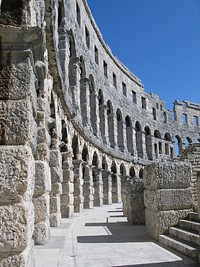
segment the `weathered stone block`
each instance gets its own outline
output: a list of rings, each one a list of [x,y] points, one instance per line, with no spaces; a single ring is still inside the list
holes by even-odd
[[[21,63],[15,64],[11,64],[7,66],[0,71],[0,99],[21,99],[26,97],[30,92],[30,88],[31,78],[32,68],[29,63],[28,58],[27,60]]]
[[[0,143],[1,145],[8,144],[6,145],[24,144],[32,139],[34,130],[35,128],[35,123],[33,119],[32,110],[32,106],[29,100],[27,98],[26,100],[10,101],[11,100],[4,101],[0,101]]]
[[[62,192],[62,184],[60,183],[53,183],[52,186],[51,193],[54,195],[59,194],[59,196]]]
[[[0,225],[0,254],[12,251],[12,252],[16,251],[20,252],[24,250],[28,246],[30,245],[31,240],[33,232],[34,224],[34,210],[33,205],[30,201],[26,206],[21,204],[17,204],[10,206],[0,206],[0,212],[1,216]]]
[[[73,183],[74,179],[74,175],[72,171],[68,169],[64,169],[63,172],[63,182],[68,182],[68,181]]]
[[[37,141],[38,145],[40,143],[44,143],[46,142],[49,146],[50,144],[50,137],[48,131],[44,128],[39,128],[37,132]]]
[[[186,189],[161,189],[156,191],[150,190],[145,190],[144,193],[144,202],[146,207],[151,209],[160,210],[170,210],[175,209],[173,210],[182,209],[187,209],[192,208],[192,193],[190,189],[190,188]]]
[[[46,221],[41,221],[35,224],[34,234],[33,237],[35,244],[36,245],[45,245],[48,241],[50,237],[50,228],[49,219],[44,220]]]
[[[35,223],[37,223],[41,221],[44,221],[49,215],[49,195],[47,194],[43,194],[43,195],[37,198],[34,198],[33,201],[34,206],[35,210]]]
[[[27,201],[32,198],[34,183],[34,161],[30,147],[20,146],[1,146],[0,149],[0,203],[4,204],[12,202],[20,202],[23,196]]]
[[[45,193],[46,192],[50,192],[51,188],[51,175],[49,166],[47,162],[43,161],[36,161],[35,164],[35,182],[34,197],[39,196]]]
[[[52,184],[54,183],[58,183],[57,182],[61,183],[63,179],[62,170],[58,167],[52,167],[50,168],[51,172],[51,180]]]
[[[61,212],[58,212],[50,214],[50,219],[49,217],[50,221],[50,226],[52,227],[56,227],[60,224],[61,220]]]
[[[14,253],[2,253],[0,256],[0,267],[33,267],[35,266],[34,261],[34,251],[33,240],[31,240],[29,246],[22,252],[18,254]]]
[[[50,199],[50,213],[54,213],[60,211],[60,195],[52,196],[51,194]]]
[[[64,183],[62,184],[63,192],[64,194],[71,193],[75,192],[74,191],[74,184],[72,183]]]
[[[61,153],[57,150],[51,150],[50,152],[50,156],[49,165],[52,167],[56,167],[61,166]]]
[[[61,202],[65,205],[69,204],[67,205],[73,205],[74,201],[74,197],[73,194],[69,194],[71,195],[61,195]]]
[[[165,189],[169,188],[173,189],[178,188],[186,188],[190,186],[191,176],[191,167],[190,163],[186,162],[160,162],[145,167],[144,170],[144,183],[146,188],[149,189]]]
[[[186,218],[191,209],[180,210],[160,211],[158,212],[154,210],[148,209],[146,209],[145,214],[146,219],[144,220],[147,222],[146,225],[146,230],[149,235],[156,239],[158,239],[158,237],[160,234],[164,234],[168,232],[168,228],[171,226],[177,225],[178,221],[181,219]]]

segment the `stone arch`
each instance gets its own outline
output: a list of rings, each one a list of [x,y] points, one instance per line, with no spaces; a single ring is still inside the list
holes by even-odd
[[[171,135],[169,133],[165,133],[164,138],[167,142],[165,142],[165,154],[168,155],[169,155],[170,151],[169,150],[169,142],[173,141],[172,140]]]
[[[78,159],[79,151],[79,143],[78,138],[75,134],[72,139],[72,146],[73,156],[73,160],[77,160]]]
[[[139,178],[141,178],[142,180],[143,176],[143,168],[140,168],[139,173]]]
[[[98,167],[98,156],[96,152],[96,150],[93,154],[92,165],[96,167]]]
[[[131,178],[132,176],[132,178],[136,176],[135,172],[135,168],[133,166],[131,168],[130,166],[129,174]]]
[[[116,113],[117,123],[117,136],[118,146],[121,151],[124,151],[124,142],[123,129],[123,125],[122,114],[120,109],[117,109]]]
[[[82,55],[81,55],[79,63],[80,67],[80,89],[79,96],[81,116],[83,125],[85,125],[88,121],[88,115],[87,111],[88,107],[88,96],[89,92],[88,87],[88,79],[86,77],[86,73],[85,62]]]
[[[69,58],[75,58],[77,56],[76,53],[76,46],[74,36],[73,31],[71,28],[68,33],[69,51]]]
[[[99,103],[99,110],[100,126],[100,130],[101,136],[103,141],[105,142],[105,115],[104,108],[105,110],[104,103],[104,98],[103,93],[101,89],[99,89],[98,99]]]
[[[86,161],[90,160],[89,159],[88,149],[85,143],[82,151],[82,160],[86,162]]]
[[[161,133],[156,129],[154,132],[154,151],[156,158],[158,158],[158,154],[162,154],[162,144],[161,137]]]
[[[126,136],[127,146],[128,152],[132,153],[130,154],[133,155],[133,138],[132,127],[132,123],[130,117],[128,115],[125,117],[126,127]]]
[[[152,150],[152,142],[151,131],[149,127],[147,126],[146,125],[144,129],[145,135],[145,141],[146,149],[147,157],[150,161],[151,160],[153,159]]]
[[[90,108],[90,119],[91,125],[93,132],[94,135],[97,135],[97,121],[96,104],[96,95],[94,83],[94,79],[92,75],[90,75],[89,78],[89,98],[90,106],[89,104]]]
[[[62,120],[61,123],[62,128],[61,131],[61,138],[60,151],[63,152],[67,152],[68,150],[67,143],[68,145],[68,139],[67,126],[65,120]]]
[[[124,164],[122,163],[121,162],[120,169],[120,173],[122,176],[126,176],[126,169]]]
[[[189,144],[192,144],[192,139],[190,137],[186,137],[186,140],[185,143],[187,147]]]
[[[19,26],[22,24],[23,20],[23,14],[24,4],[22,0],[15,1],[11,0],[2,0],[1,4],[0,17],[0,23],[9,25],[14,26]]]
[[[137,121],[135,124],[136,140],[136,146],[138,157],[139,157],[143,158],[143,149],[142,145],[143,147],[142,134],[142,129],[140,123]]]
[[[113,112],[113,108],[112,104],[110,100],[108,100],[107,103],[107,117],[108,127],[108,131],[110,146],[114,148],[115,147],[114,136],[114,121]]]
[[[102,170],[108,170],[108,164],[105,156],[103,156],[102,159]]]
[[[178,135],[176,135],[175,138],[175,153],[177,157],[182,151],[182,140],[180,136]]]

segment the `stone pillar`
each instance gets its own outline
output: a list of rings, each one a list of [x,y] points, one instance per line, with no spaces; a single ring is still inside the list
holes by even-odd
[[[74,190],[74,177],[72,159],[72,153],[70,152],[64,152],[63,151],[62,156],[63,178],[62,188],[61,203],[61,214],[63,218],[67,218],[72,216],[74,212],[74,194],[73,196]]]
[[[83,208],[84,197],[83,196],[83,186],[82,169],[82,160],[73,160],[74,174],[74,211],[77,212],[82,212]]]
[[[10,53],[9,58],[11,62],[0,70],[0,189],[0,253],[0,266],[13,266],[34,267],[34,250],[32,237],[34,229],[34,207],[32,201],[35,179],[35,165],[31,147],[35,149],[35,141],[33,137],[36,135],[36,124],[33,115],[33,110],[36,111],[36,100],[33,70],[30,62],[31,52],[20,52],[16,51],[12,54],[14,47]]]
[[[84,179],[83,188],[84,204],[84,208],[86,209],[90,208],[89,209],[93,208],[94,194],[93,182],[92,175],[92,171],[91,167],[89,167],[87,163],[85,164],[84,165],[84,176],[83,174]]]
[[[77,57],[73,57],[75,58],[70,58],[69,69],[69,83],[71,95],[72,103],[75,108],[75,109],[79,109],[79,100],[78,102],[80,91],[80,87],[79,83],[80,79],[80,75],[79,58]]]
[[[123,206],[123,210],[126,205],[126,186],[127,176],[122,175],[118,176],[120,177],[121,183],[121,198]]]
[[[101,137],[103,141],[104,144],[107,144],[109,139],[108,136],[108,129],[107,112],[107,105],[102,104],[102,105],[99,106],[99,111],[100,123]]]
[[[107,170],[102,170],[102,174],[103,186],[103,204],[112,204],[112,184],[111,173]]]
[[[120,203],[121,201],[121,181],[119,175],[115,174],[117,173],[113,173],[111,174],[112,182],[112,203]]]
[[[126,196],[125,194],[126,201],[124,206],[123,207],[123,212],[126,217],[127,215],[127,219],[130,224],[135,225],[141,225],[145,224],[145,214],[144,195],[144,184],[143,179],[139,179],[135,177],[127,180],[125,188],[126,190]]]
[[[176,225],[181,218],[185,218],[192,209],[192,195],[190,186],[191,176],[191,167],[189,163],[185,162],[159,162],[145,167],[144,172],[144,182],[146,190],[144,192],[144,201],[146,208],[146,215],[145,213],[146,221],[146,227],[147,233],[153,237],[153,238],[158,239],[159,235],[167,233],[169,227]]]
[[[94,167],[92,172],[93,174],[94,191],[94,206],[102,206],[103,204],[103,185],[101,169],[99,169],[96,167]]]
[[[89,82],[88,78],[84,77],[86,78],[82,78],[80,82],[80,100],[81,112],[81,116],[83,125],[84,125],[88,124],[89,112]]]
[[[51,227],[55,227],[59,225],[61,221],[61,200],[62,186],[63,176],[62,167],[61,169],[62,163],[61,154],[58,147],[54,145],[50,151],[50,159],[49,163],[51,172],[51,180],[52,186],[50,196],[50,225]]]

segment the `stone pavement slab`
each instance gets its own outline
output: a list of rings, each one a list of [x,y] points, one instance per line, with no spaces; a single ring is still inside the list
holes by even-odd
[[[190,259],[163,246],[145,234],[145,226],[133,226],[128,224],[126,217],[123,216],[121,204],[114,204],[109,206],[97,207],[92,210],[84,210],[82,214],[77,214],[72,218],[62,219],[62,224],[56,228],[51,228],[51,238],[46,246],[36,246],[35,250],[36,260],[36,267],[119,267],[144,266],[149,267],[153,266],[158,267],[200,266],[198,263]]]

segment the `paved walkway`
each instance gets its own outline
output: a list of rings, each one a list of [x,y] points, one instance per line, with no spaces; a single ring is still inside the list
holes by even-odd
[[[123,216],[120,203],[109,206],[98,207],[91,210],[86,210],[80,214],[75,214],[73,218],[62,219],[62,224],[57,228],[51,228],[52,237],[46,246],[36,246],[35,252],[36,262],[36,267],[121,267],[141,266],[148,267],[161,267],[200,266],[198,263],[180,254],[174,252],[165,248],[158,243],[151,239],[146,235],[144,226],[130,226],[127,222],[126,217]]]

